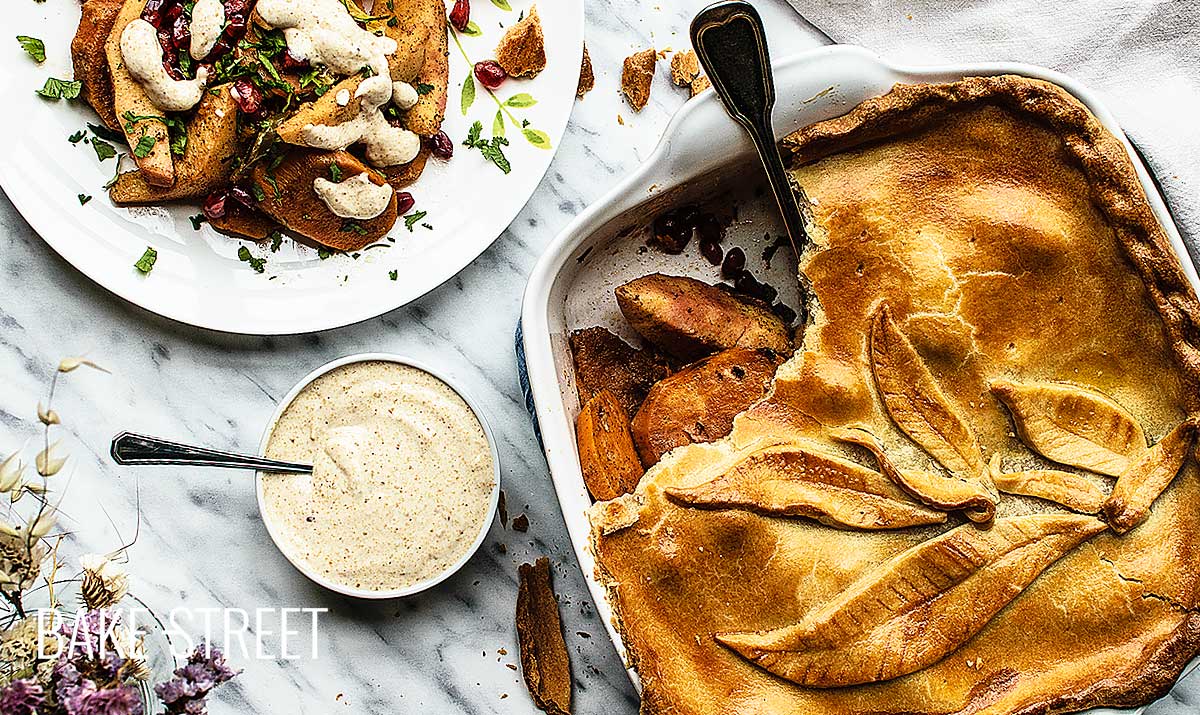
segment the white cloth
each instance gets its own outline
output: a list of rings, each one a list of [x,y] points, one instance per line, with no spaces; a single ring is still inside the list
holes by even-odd
[[[905,64],[986,61],[1018,61],[1048,67],[1078,79],[1097,92],[1135,144],[1147,157],[1150,170],[1157,176],[1194,260],[1200,257],[1200,0],[788,0],[802,16],[836,42],[861,45],[892,61]]]

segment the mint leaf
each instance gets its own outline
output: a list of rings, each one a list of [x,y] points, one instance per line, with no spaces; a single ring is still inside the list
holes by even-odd
[[[427,211],[418,211],[404,217],[405,226],[409,232],[413,232],[413,227],[427,215]]]
[[[338,164],[334,162],[330,162],[329,167],[329,171],[332,181],[339,184],[342,180],[342,172]]]
[[[85,138],[86,134],[86,130],[81,130],[76,132],[68,137],[68,141],[73,144],[77,144]]]
[[[207,221],[207,217],[203,213],[194,215],[188,217],[195,231],[199,231],[202,224]]]
[[[430,93],[435,89],[434,85],[426,83],[419,83],[413,86],[418,95],[422,96]]]
[[[40,63],[44,62],[46,58],[44,42],[39,39],[29,36],[19,35],[15,37],[25,51],[35,62]]]
[[[85,205],[92,199],[91,195],[80,193],[77,197],[81,206]]]
[[[271,252],[276,252],[280,249],[283,240],[283,236],[281,232],[277,230],[271,232],[267,237],[271,239],[270,248]]]
[[[115,157],[117,153],[113,146],[107,142],[95,136],[91,138],[91,143],[99,161],[103,162],[108,159]]]
[[[537,100],[532,97],[529,93],[519,93],[510,97],[504,102],[506,106],[517,108],[531,107],[537,104]]]
[[[139,140],[137,144],[133,149],[134,156],[138,158],[145,158],[152,152],[157,142],[157,138],[150,135],[143,135]]]
[[[83,84],[79,81],[68,81],[52,77],[47,79],[43,87],[35,93],[41,96],[53,100],[65,99],[69,100],[76,99],[80,94]]]
[[[392,270],[388,273],[390,280],[394,281],[398,281],[398,270]]]
[[[148,275],[155,265],[157,258],[157,251],[151,247],[147,247],[144,253],[134,266],[141,274]]]
[[[261,274],[265,271],[266,258],[256,258],[252,255],[247,247],[243,245],[239,247],[237,255],[240,261],[247,262],[254,271]]]
[[[124,143],[126,140],[124,135],[105,126],[88,123],[86,127],[95,135],[107,140]]]

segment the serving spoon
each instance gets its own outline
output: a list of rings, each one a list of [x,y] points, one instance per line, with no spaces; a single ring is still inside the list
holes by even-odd
[[[705,72],[728,113],[744,127],[750,136],[765,170],[791,244],[798,257],[808,241],[804,221],[775,140],[771,117],[775,99],[774,83],[762,19],[752,5],[744,0],[723,0],[707,7],[694,18],[690,28],[692,45]]]
[[[284,473],[311,473],[314,468],[310,465],[269,459],[262,457],[226,452],[193,446],[135,433],[123,432],[112,439],[110,453],[116,464],[129,466],[148,465],[169,465],[200,466],[247,469]]]

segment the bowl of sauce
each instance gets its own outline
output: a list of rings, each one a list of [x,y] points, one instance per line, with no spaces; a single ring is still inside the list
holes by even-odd
[[[440,583],[460,569],[482,544],[494,519],[499,497],[500,467],[494,438],[477,405],[436,371],[400,356],[372,353],[341,358],[312,371],[283,398],[263,436],[259,453],[270,458],[313,464],[312,474],[257,473],[256,486],[260,513],[271,537],[284,556],[303,574],[326,589],[355,597],[377,599],[410,596]]]

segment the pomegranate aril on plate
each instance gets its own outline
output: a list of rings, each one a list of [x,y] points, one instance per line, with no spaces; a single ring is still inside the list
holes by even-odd
[[[226,213],[226,204],[228,197],[228,193],[224,191],[219,191],[208,195],[205,199],[202,205],[202,212],[207,219],[212,220],[223,218]]]
[[[474,72],[475,76],[483,85],[489,89],[495,89],[499,87],[508,76],[505,70],[495,60],[487,60],[478,62],[474,66]]]
[[[440,131],[429,139],[430,149],[431,153],[436,157],[445,160],[450,159],[453,155],[454,148],[453,143],[444,131]]]
[[[465,31],[470,21],[470,7],[469,0],[456,0],[456,1],[450,13],[449,18],[452,25],[459,31]]]
[[[722,265],[723,251],[719,243],[713,241],[701,240],[700,245],[700,252],[709,263],[715,266]]]
[[[415,198],[408,192],[397,192],[397,214],[402,215],[406,214],[412,209],[415,204]]]
[[[681,220],[679,215],[674,212],[667,212],[655,219],[653,226],[653,234],[651,242],[665,252],[672,254],[679,254],[684,250],[691,238],[692,232],[692,227]]]
[[[242,78],[234,81],[231,93],[241,112],[248,114],[253,114],[257,112],[261,106],[262,100],[262,95],[259,89],[252,84],[249,80]]]
[[[735,279],[739,277],[744,270],[746,263],[746,257],[744,251],[739,247],[733,247],[727,253],[722,264],[722,276],[727,279]]]
[[[707,241],[715,243],[720,243],[724,237],[724,229],[717,217],[711,214],[702,214],[697,218],[695,223],[697,234],[701,241]]]

